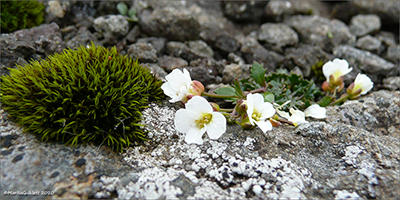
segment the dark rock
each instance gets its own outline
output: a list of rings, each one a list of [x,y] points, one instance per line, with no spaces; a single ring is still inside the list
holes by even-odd
[[[264,8],[267,4],[267,2],[265,1],[253,1],[249,2],[245,1],[224,0],[222,3],[223,12],[228,19],[239,22],[258,22],[263,14],[264,10]]]
[[[258,32],[258,40],[266,43],[263,45],[268,49],[270,49],[283,53],[283,49],[282,48],[289,46],[293,46],[297,45],[298,41],[298,36],[296,32],[291,28],[287,25],[282,23],[266,23],[262,25],[261,25],[260,29]]]
[[[292,0],[288,1],[274,0],[270,0],[265,8],[265,17],[272,20],[276,22],[281,22],[286,18],[292,15],[316,15],[326,17],[328,17],[329,13],[329,7],[324,1],[304,0],[300,1]]]
[[[177,68],[181,68],[189,66],[187,61],[180,58],[173,57],[169,56],[163,56],[158,58],[158,65],[162,68],[166,70],[167,72],[171,72],[173,69]]]
[[[260,63],[264,65],[264,68],[268,69],[268,72],[274,71],[284,58],[283,56],[273,51],[270,51],[266,49],[261,45],[260,45],[256,39],[251,37],[247,37],[242,42],[242,46],[240,50],[241,53],[243,58],[246,62],[247,63],[252,64],[254,61]]]
[[[372,15],[360,15],[362,14],[355,16],[351,19],[350,23],[349,28],[352,34],[359,37],[362,36],[376,32],[381,29],[381,22],[380,18],[376,15],[370,14]]]
[[[26,59],[27,60],[29,60],[31,55],[35,53],[35,48],[30,44],[24,41],[18,41],[16,36],[12,34],[1,34],[0,37],[0,48],[1,60],[0,71],[0,75],[4,75],[8,74],[8,69],[6,68],[11,68],[15,67],[15,63],[19,60],[19,63],[27,63]]]
[[[166,46],[166,54],[167,54],[174,57],[179,57],[184,59],[189,62],[196,59],[203,58],[203,55],[198,54],[190,49],[185,43],[184,43],[172,41],[170,42],[168,42]]]
[[[382,31],[381,31],[375,36],[379,41],[380,39],[381,43],[387,47],[388,46],[393,46],[397,44],[396,42],[396,38],[394,34],[390,32]]]
[[[205,87],[209,84],[213,83],[217,83],[221,82],[221,77],[218,76],[218,69],[216,68],[220,67],[219,63],[214,61],[211,59],[204,58],[206,59],[200,59],[193,61],[190,62],[190,67],[185,68],[189,71],[189,72],[191,76],[192,80],[196,80],[201,82]]]
[[[164,38],[148,37],[150,38],[141,38],[137,40],[137,43],[144,43],[151,44],[157,52],[157,55],[158,57],[164,54],[165,47],[166,43],[166,39]]]
[[[383,83],[384,87],[390,90],[399,90],[400,88],[400,76],[395,76],[397,77],[388,77],[384,79],[383,78]]]
[[[143,43],[136,43],[129,46],[128,53],[129,57],[130,57],[134,59],[138,59],[140,63],[141,62],[145,62],[156,63],[157,61],[157,52],[151,44]]]
[[[360,69],[370,77],[373,82],[379,82],[382,80],[378,76],[388,77],[394,75],[398,74],[399,68],[392,63],[378,56],[367,51],[357,49],[353,47],[349,46],[338,46],[333,50],[333,54],[337,57],[348,60],[350,66],[356,67]]]
[[[3,150],[1,151],[1,155],[4,156],[10,155],[13,151],[15,149],[10,149],[6,150]]]
[[[15,163],[23,159],[25,154],[26,153],[21,153],[23,154],[20,154],[14,157],[11,162],[14,163]]]
[[[201,58],[203,59],[199,59],[191,61],[189,65],[192,67],[200,67],[209,68],[213,71],[217,73],[217,75],[222,75],[223,70],[226,65],[227,64],[225,60],[219,61],[217,61],[212,58]]]
[[[352,35],[348,28],[344,23],[340,21],[335,19],[331,20],[317,16],[305,16],[298,15],[289,18],[284,22],[296,30],[297,33],[299,34],[300,42],[310,44],[317,45],[323,48],[327,52],[331,52],[334,47],[338,46],[343,44],[354,45],[356,39],[354,35]]]
[[[143,32],[150,36],[161,37],[165,37],[169,40],[182,41],[190,40],[194,40],[199,38],[200,30],[200,25],[197,19],[193,16],[191,12],[184,8],[164,7],[162,8],[157,8],[152,11],[148,10],[143,10],[138,16],[139,20],[139,24]]]
[[[297,66],[300,68],[304,77],[309,77],[315,73],[312,73],[312,66],[318,64],[316,63],[321,62],[325,63],[333,59],[332,55],[325,52],[322,48],[318,46],[305,45],[301,45],[297,48],[290,48],[285,51],[285,58],[283,62],[282,61],[283,65],[284,66],[290,70]]]
[[[60,173],[59,171],[56,171],[50,175],[50,178],[54,178],[58,176]]]
[[[74,49],[80,47],[81,45],[84,46],[91,45],[91,41],[92,42],[96,45],[100,45],[100,44],[97,39],[86,27],[83,27],[79,29],[75,37],[72,38],[67,41],[66,42],[66,46],[72,49]]]
[[[75,165],[78,167],[80,167],[86,164],[86,159],[82,158],[81,158],[79,159],[75,162]]]
[[[140,34],[140,30],[139,26],[134,26],[128,33],[126,36],[126,38],[130,43],[131,41],[131,43],[136,41],[136,39]]]
[[[383,49],[382,44],[378,39],[369,35],[365,35],[367,36],[362,37],[357,40],[356,47],[362,49],[362,50],[366,50],[376,54],[379,54],[382,50]]]
[[[12,140],[6,139],[5,141],[4,139],[1,145],[2,148],[7,148],[11,146],[12,146]]]
[[[240,45],[237,40],[233,37],[229,35],[225,34],[224,34],[217,37],[214,45],[216,49],[220,50],[224,55],[222,55],[226,57],[229,53],[237,51],[240,47]]]

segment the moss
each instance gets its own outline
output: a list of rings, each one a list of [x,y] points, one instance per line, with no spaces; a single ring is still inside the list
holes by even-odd
[[[36,1],[18,1],[15,0],[11,1],[1,1],[1,32],[4,33],[9,33],[18,30],[27,28],[31,28],[39,25],[43,23],[44,19],[44,15],[45,7],[44,5]]]
[[[147,107],[149,102],[162,99],[164,95],[161,89],[162,81],[151,74],[149,70],[140,66],[138,62],[126,56],[119,55],[115,47],[110,50],[100,46],[96,46],[92,43],[91,47],[87,48],[82,46],[76,50],[68,49],[61,53],[50,56],[44,60],[32,62],[25,66],[19,66],[15,69],[10,69],[10,75],[2,77],[1,96],[2,105],[9,113],[12,119],[25,128],[26,131],[36,133],[44,142],[53,140],[60,141],[73,145],[90,142],[107,145],[118,151],[130,145],[135,141],[141,141],[146,139],[146,134],[141,128],[141,110]]]

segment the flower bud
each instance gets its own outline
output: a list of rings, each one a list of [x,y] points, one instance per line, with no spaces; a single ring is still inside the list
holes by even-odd
[[[324,81],[322,85],[322,87],[323,91],[327,92],[330,91],[328,92],[333,92],[333,89],[330,84],[326,81]]]
[[[214,111],[219,112],[220,110],[220,108],[218,104],[214,102],[209,102],[212,107]]]
[[[247,114],[245,114],[241,116],[241,122],[240,124],[242,128],[246,130],[254,128],[254,127],[251,123],[249,118]]]
[[[361,94],[362,90],[360,89],[355,89],[355,83],[353,83],[355,82],[351,83],[349,87],[348,87],[346,91],[348,95],[349,94],[352,98],[356,98]]]
[[[335,81],[333,85],[337,87],[340,87],[344,82],[344,76],[342,75],[343,76],[339,76]]]
[[[278,121],[274,119],[270,118],[269,120],[271,123],[273,127],[277,127],[281,125],[281,122]]]
[[[191,84],[190,85],[190,90],[189,88],[190,93],[194,95],[201,96],[201,95],[204,91],[205,89],[202,83],[196,80],[193,80]]]
[[[342,84],[339,86],[338,91],[339,92],[340,92],[344,89],[344,85],[345,85],[343,81]]]
[[[245,114],[247,110],[247,101],[245,100],[239,99],[241,100],[237,100],[237,105],[235,107],[236,112],[240,115]]]

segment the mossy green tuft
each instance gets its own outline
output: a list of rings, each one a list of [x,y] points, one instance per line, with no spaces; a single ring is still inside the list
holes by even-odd
[[[153,75],[147,68],[143,68],[138,62],[126,56],[119,55],[116,48],[108,49],[93,44],[89,47],[81,47],[76,50],[68,49],[61,53],[54,54],[42,61],[33,61],[25,66],[19,66],[15,69],[10,69],[10,75],[2,77],[1,92],[2,107],[7,110],[14,121],[23,126],[27,132],[32,132],[38,135],[43,141],[60,141],[73,145],[91,142],[98,145],[107,145],[118,151],[130,145],[135,141],[141,141],[146,139],[146,134],[141,128],[140,122],[142,118],[141,110],[147,107],[149,102],[163,99],[164,95],[161,89],[162,81]]]
[[[44,22],[44,18],[45,6],[37,1],[21,1],[14,0],[10,1],[1,1],[1,12],[0,16],[1,22],[1,33],[9,33],[18,30],[27,28],[31,28],[39,25]]]

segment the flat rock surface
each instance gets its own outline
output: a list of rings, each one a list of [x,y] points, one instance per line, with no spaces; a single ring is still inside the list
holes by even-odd
[[[203,199],[215,198],[294,199],[318,198],[325,199],[344,198],[348,197],[361,198],[393,199],[399,196],[400,124],[400,91],[378,91],[354,101],[349,101],[342,105],[328,108],[326,120],[314,121],[295,127],[285,125],[275,128],[266,134],[257,129],[248,131],[242,129],[237,125],[228,125],[227,131],[219,140],[210,140],[204,135],[204,145],[187,144],[183,141],[184,135],[176,131],[173,124],[174,112],[180,108],[167,102],[152,104],[143,113],[150,140],[143,145],[128,148],[121,154],[113,153],[108,148],[88,145],[75,147],[58,144],[41,142],[30,133],[25,133],[7,119],[7,113],[2,110],[0,129],[2,146],[1,153],[1,188],[5,191],[49,191],[50,196],[26,196],[6,195],[6,199],[19,199],[23,198],[36,199],[58,198],[62,199],[81,198],[114,198],[127,199],[132,198],[155,199],[159,198],[174,199],[198,198]]]

